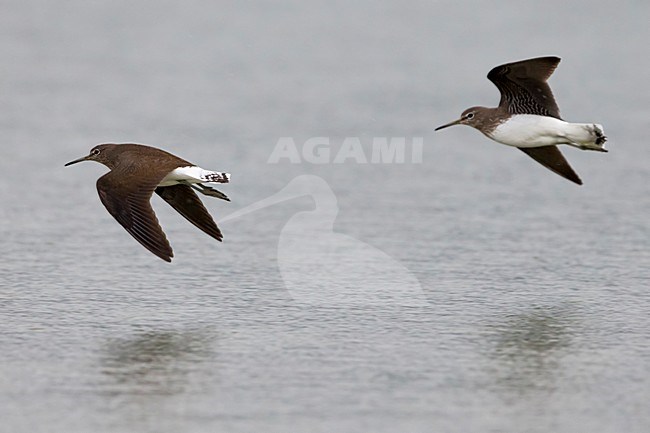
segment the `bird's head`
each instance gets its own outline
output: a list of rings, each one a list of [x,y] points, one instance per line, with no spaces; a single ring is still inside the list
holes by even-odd
[[[485,114],[488,109],[484,107],[477,106],[475,107],[471,107],[467,109],[461,114],[460,118],[451,122],[435,128],[435,132],[436,131],[452,126],[457,125],[466,125],[471,126],[476,128],[482,121],[485,116]]]
[[[95,161],[103,164],[111,168],[111,163],[112,159],[110,156],[112,149],[118,145],[112,144],[101,144],[92,148],[88,155],[78,159],[69,162],[64,165],[67,166],[81,162],[86,161]]]

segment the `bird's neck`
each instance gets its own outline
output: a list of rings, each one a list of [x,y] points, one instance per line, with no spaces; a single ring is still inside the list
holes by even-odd
[[[485,135],[492,138],[492,132],[501,124],[509,119],[511,115],[505,108],[499,107],[495,107],[493,108],[487,108],[483,109],[480,116],[477,120],[475,127],[481,131]]]

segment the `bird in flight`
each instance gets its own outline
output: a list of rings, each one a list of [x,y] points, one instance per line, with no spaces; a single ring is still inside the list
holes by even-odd
[[[494,68],[486,75],[500,91],[501,97],[498,107],[490,108],[477,106],[466,109],[457,120],[438,127],[436,131],[454,125],[467,125],[477,129],[489,138],[500,143],[518,148],[536,161],[557,174],[577,184],[583,183],[558,149],[558,145],[564,144],[584,150],[608,152],[603,146],[606,141],[602,126],[594,123],[570,123],[563,120],[547,80],[556,68],[560,61],[559,57],[540,57],[504,64]]]
[[[230,179],[229,173],[206,170],[167,152],[153,147],[139,144],[101,144],[92,148],[88,155],[64,164],[68,166],[83,161],[96,161],[108,167],[110,171],[98,179],[96,184],[100,199],[110,214],[142,245],[161,259],[171,263],[173,252],[149,201],[154,192],[161,197],[180,214],[205,233],[219,241],[223,238],[222,233],[195,192],[225,200],[231,201],[225,194],[207,185],[211,183],[228,183]]]

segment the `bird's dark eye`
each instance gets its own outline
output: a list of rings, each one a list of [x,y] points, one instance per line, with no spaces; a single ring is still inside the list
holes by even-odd
[[[93,149],[91,152],[91,154],[96,156],[97,155],[101,152],[100,151],[99,149]]]
[[[470,120],[474,118],[474,114],[475,113],[471,112],[467,114],[466,117],[466,118]]]

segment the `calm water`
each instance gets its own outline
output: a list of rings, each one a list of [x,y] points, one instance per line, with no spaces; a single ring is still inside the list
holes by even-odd
[[[647,432],[650,425],[650,232],[649,165],[650,92],[636,84],[650,80],[648,2],[546,2],[539,8],[511,1],[494,10],[458,2],[349,2],[67,1],[0,1],[0,132],[2,139],[0,198],[0,312],[0,431],[7,432],[432,432]],[[222,245],[199,232],[157,198],[152,201],[177,257],[168,265],[142,248],[105,212],[93,183],[107,169],[91,162],[64,168],[63,163],[84,155],[96,143],[126,141],[155,144],[207,168],[231,171],[234,182],[222,188],[233,201],[204,200],[217,219],[247,208],[221,224],[225,237]],[[498,93],[484,75],[499,62],[550,54],[564,58],[551,83],[566,120],[602,122],[609,138],[609,154],[563,150],[586,184],[580,188],[546,170],[516,151],[490,142],[475,131],[461,127],[434,134],[432,128],[455,118],[468,105],[496,105]],[[406,138],[405,164],[332,163],[348,137],[357,138],[369,161],[374,137]],[[268,163],[279,139],[291,137],[300,153],[309,137],[329,137],[330,163]],[[423,139],[422,162],[411,163],[412,139]]]

